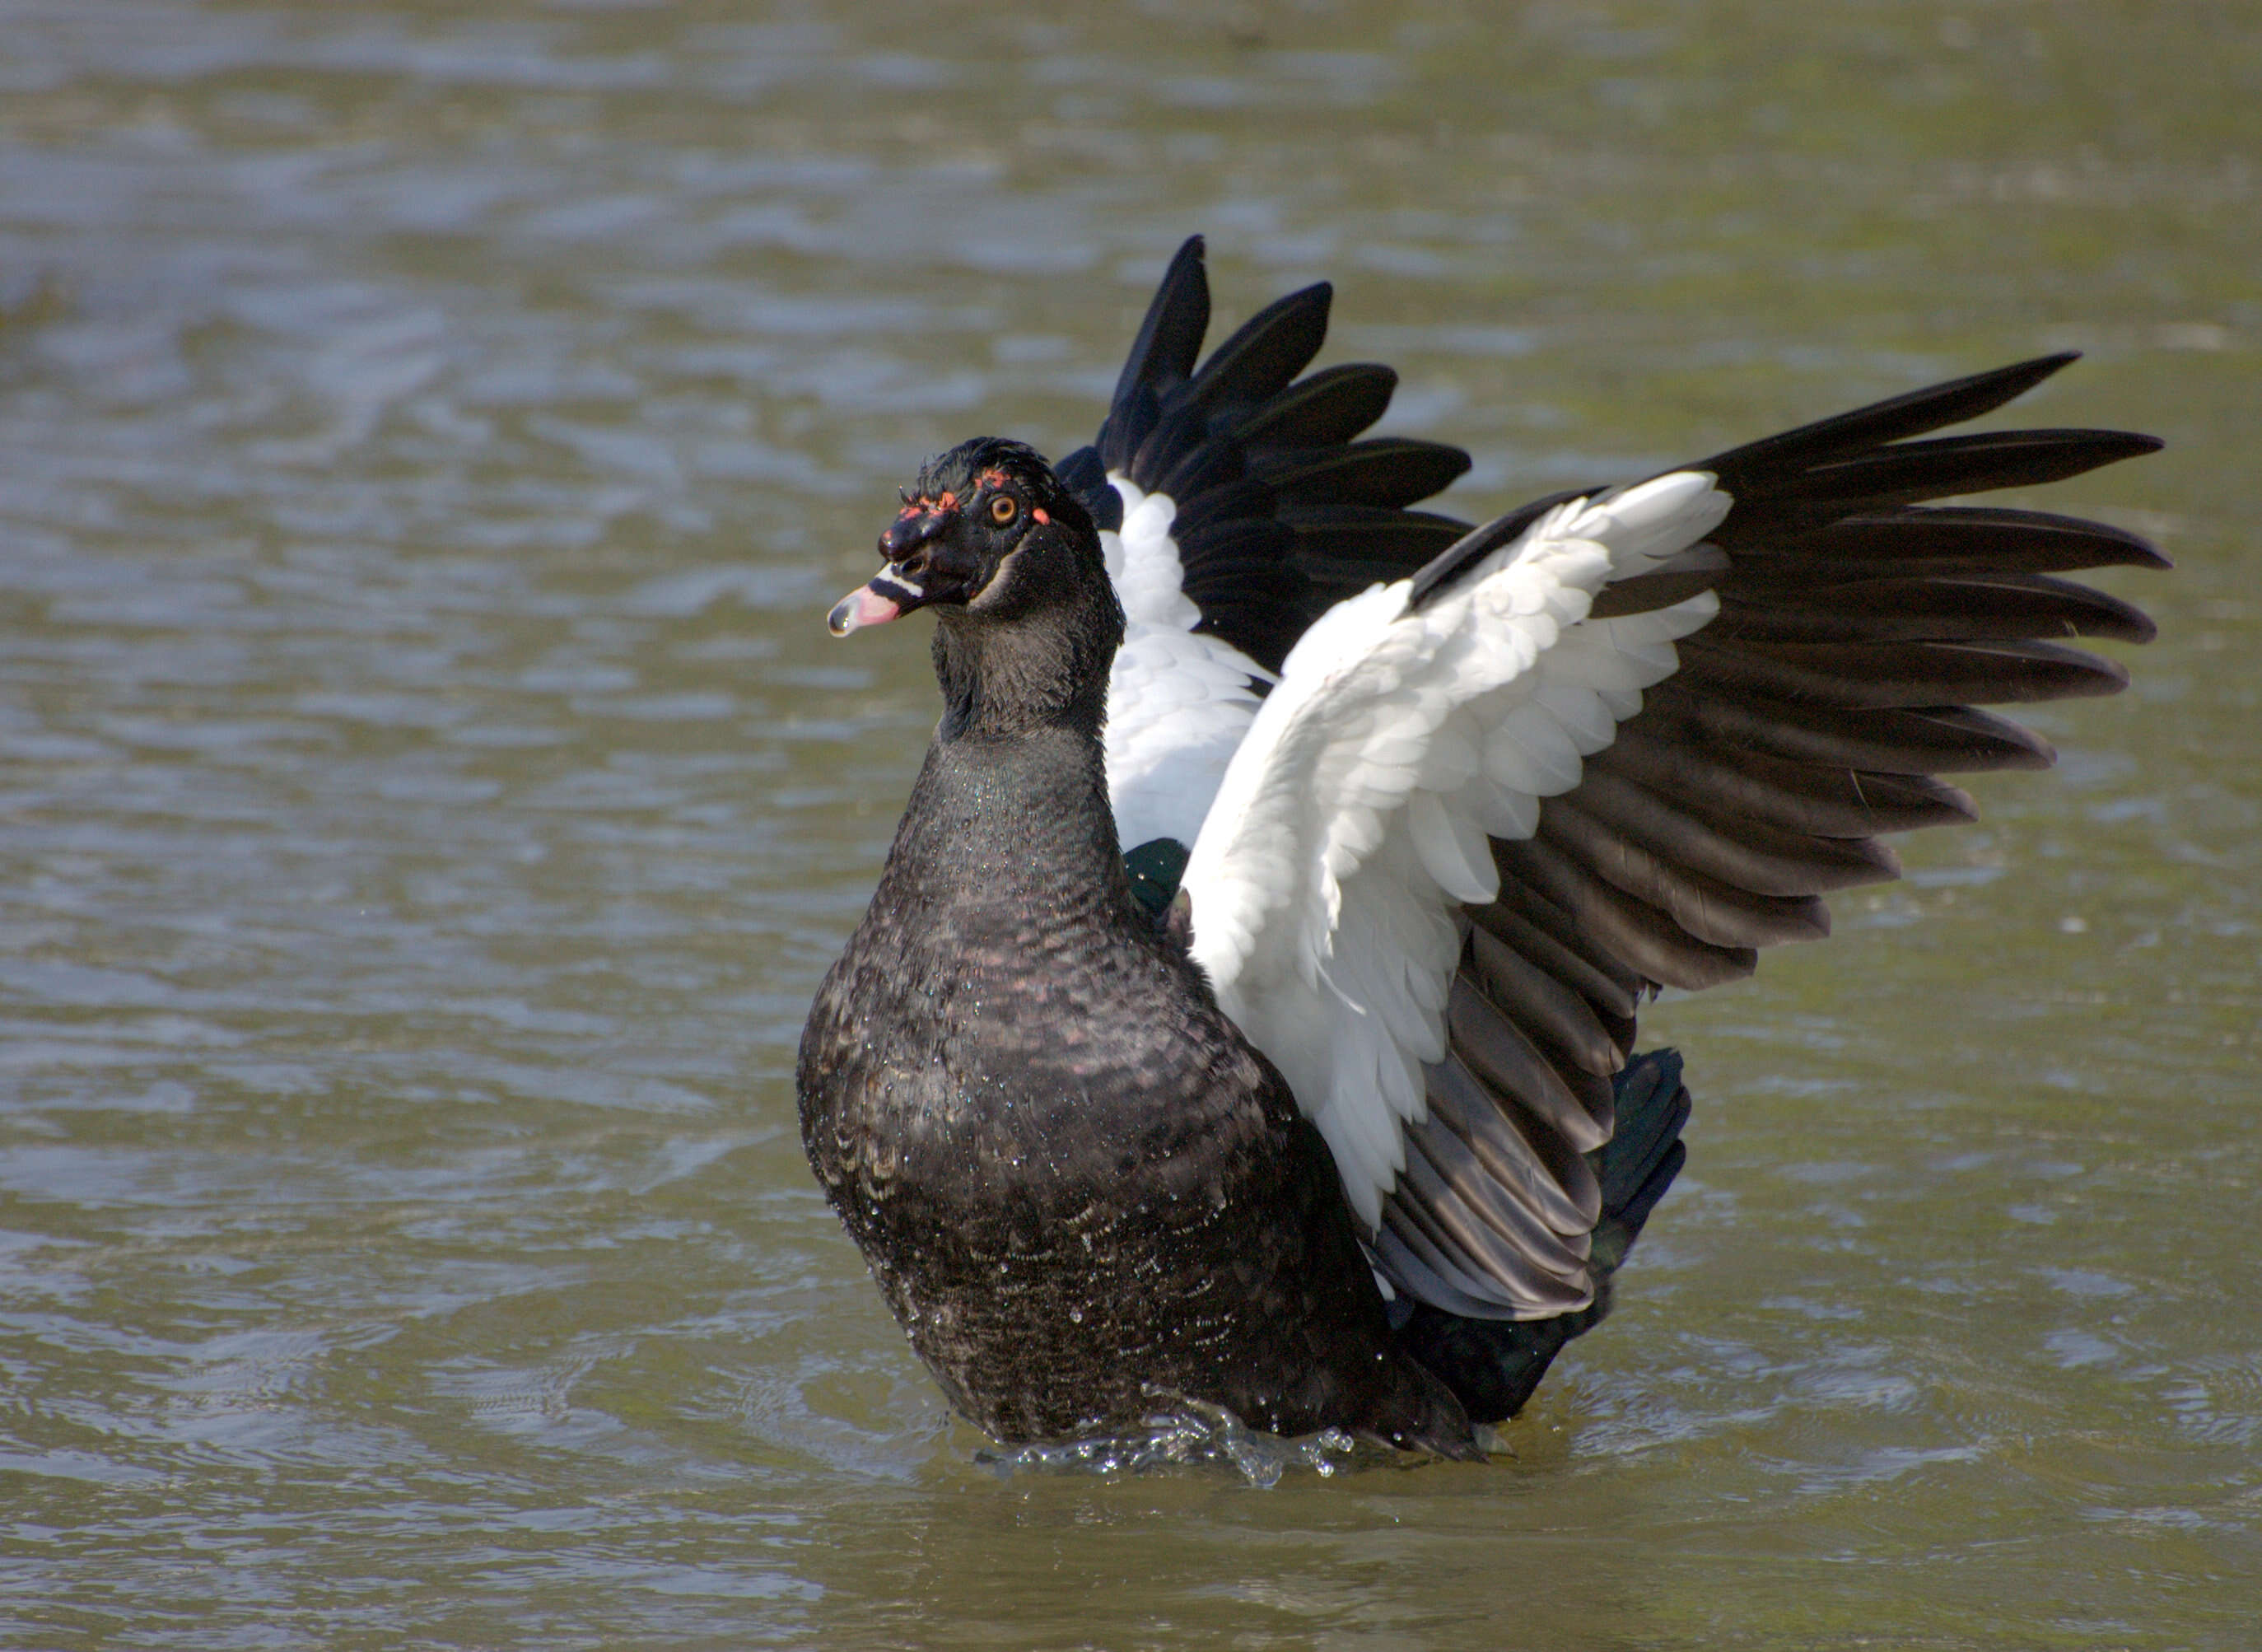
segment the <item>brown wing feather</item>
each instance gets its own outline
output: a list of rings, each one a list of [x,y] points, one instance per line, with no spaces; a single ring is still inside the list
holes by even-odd
[[[2062,516],[1990,508],[1921,506],[1921,499],[2067,476],[2158,445],[2115,432],[2018,432],[1904,442],[1998,406],[2071,359],[2048,358],[1896,399],[1707,461],[1737,503],[1707,546],[1598,605],[1598,617],[1663,604],[1710,587],[1722,602],[1717,621],[1680,646],[1681,667],[1587,764],[1579,786],[1544,804],[1531,840],[1494,842],[1502,891],[1473,920],[1449,1013],[1449,1057],[1430,1071],[1428,1118],[1408,1129],[1408,1167],[1387,1202],[1376,1256],[1401,1285],[1450,1312],[1484,1317],[1540,1317],[1582,1306],[1596,1281],[1583,1242],[1601,1208],[1588,1157],[1610,1129],[1609,1075],[1627,1058],[1640,994],[1665,985],[1696,989],[1750,974],[1760,947],[1827,934],[1824,892],[1898,875],[1899,861],[1879,834],[1975,819],[1972,799],[1938,775],[2050,764],[2048,742],[1977,705],[2114,692],[2128,680],[2119,665],[2064,645],[2070,635],[2149,641],[2152,623],[2129,604],[2052,574],[2100,565],[2166,566],[2157,550],[2124,530]]]

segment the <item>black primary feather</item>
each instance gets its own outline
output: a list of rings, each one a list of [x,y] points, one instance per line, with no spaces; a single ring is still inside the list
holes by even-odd
[[[1155,420],[1162,395],[1185,381],[1191,374],[1209,321],[1210,300],[1203,262],[1203,238],[1189,237],[1174,256],[1139,329],[1114,388],[1109,413],[1096,444],[1105,470],[1120,470],[1127,464]]]
[[[1278,669],[1298,636],[1333,602],[1375,581],[1406,577],[1466,530],[1465,523],[1403,509],[1443,489],[1468,468],[1467,455],[1445,444],[1395,438],[1354,443],[1387,410],[1397,378],[1389,368],[1357,363],[1300,377],[1324,343],[1332,290],[1323,283],[1289,294],[1260,310],[1196,364],[1210,307],[1199,236],[1181,246],[1141,327],[1090,460],[1073,456],[1073,487],[1106,527],[1108,473],[1172,499],[1184,589],[1203,616],[1198,629],[1228,642],[1270,672]]]
[[[1855,453],[1978,417],[2002,407],[2078,359],[2079,352],[2061,352],[1905,393],[1728,451],[1687,467],[1713,473],[1725,489],[1736,495],[1769,489],[1798,473]]]

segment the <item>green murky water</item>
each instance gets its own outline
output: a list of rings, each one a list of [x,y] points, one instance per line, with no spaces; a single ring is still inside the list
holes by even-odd
[[[2262,24],[2245,8],[2194,5],[1138,4],[1074,23],[969,5],[241,4],[16,0],[0,18],[0,1640],[26,1648],[406,1645],[2247,1648],[2262,1618],[2262,1132],[2258,1132],[2257,409],[2262,386]],[[807,994],[862,904],[933,711],[917,638],[826,638],[821,624],[921,455],[984,429],[1064,449],[1086,436],[1160,261],[1192,229],[1209,232],[1223,320],[1318,275],[1340,285],[1334,359],[1383,356],[1406,374],[1395,425],[1471,447],[1462,513],[1689,456],[1913,384],[2067,345],[2092,353],[2020,416],[2158,430],[2171,451],[2048,495],[2159,537],[2179,571],[2102,580],[2162,618],[2129,696],[2046,709],[2058,773],[1982,779],[1983,826],[1913,844],[1908,883],[1839,901],[1839,936],[1650,1021],[1690,1057],[1693,1159],[1628,1275],[1618,1316],[1566,1360],[1495,1466],[1291,1475],[1268,1492],[1227,1474],[998,1478],[912,1363],[800,1163],[789,1071]]]

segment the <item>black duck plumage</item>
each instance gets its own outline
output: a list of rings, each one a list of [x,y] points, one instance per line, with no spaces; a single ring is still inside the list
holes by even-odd
[[[1224,1019],[1199,970],[1135,899],[1109,810],[1100,733],[1108,666],[1124,624],[1087,521],[1041,465],[972,444],[922,475],[921,500],[953,499],[933,558],[991,570],[970,603],[941,609],[934,650],[947,706],[866,917],[818,992],[802,1042],[797,1075],[803,1140],[813,1166],[912,1343],[956,1408],[998,1439],[1019,1442],[1135,1425],[1172,1393],[1223,1404],[1254,1425],[1289,1433],[1342,1425],[1404,1446],[1474,1455],[1468,1418],[1440,1381],[1397,1350],[1328,1151],[1279,1074]],[[984,472],[1006,478],[1028,525],[1003,544],[988,524]]]
[[[1465,522],[1405,509],[1440,491],[1468,469],[1468,455],[1446,444],[1400,438],[1355,440],[1387,410],[1397,380],[1390,368],[1369,364],[1339,364],[1298,379],[1324,340],[1333,290],[1324,282],[1285,296],[1263,309],[1199,361],[1210,310],[1200,237],[1191,238],[1173,258],[1137,335],[1096,443],[1067,456],[1056,473],[1105,527],[1120,523],[1121,502],[1106,477],[1115,472],[1143,491],[1166,493],[1176,501],[1185,589],[1202,614],[1200,630],[1224,638],[1268,670],[1276,670],[1296,639],[1328,607],[1375,581],[1403,577],[1467,531]]]
[[[1610,1280],[1686,1159],[1686,1150],[1678,1138],[1692,1108],[1676,1051],[1658,1050],[1639,1057],[1619,1076],[1614,1089],[1618,1130],[1606,1148],[1588,1156],[1602,1206],[1591,1252],[1603,1281],[1590,1304],[1534,1321],[1456,1315],[1427,1302],[1393,1304],[1401,1342],[1415,1360],[1443,1377],[1473,1416],[1498,1421],[1520,1411],[1563,1346],[1599,1324],[1610,1312]]]
[[[812,1163],[913,1342],[957,1407],[1002,1440],[1041,1439],[1135,1422],[1171,1390],[1224,1405],[1267,1428],[1340,1426],[1458,1456],[1475,1453],[1472,1425],[1512,1416],[1561,1347],[1608,1311],[1611,1276],[1682,1163],[1689,1096],[1671,1052],[1632,1055],[1639,1002],[1656,986],[1704,987],[1751,973],[1760,948],[1828,933],[1825,893],[1898,874],[1883,833],[1972,819],[1971,799],[1938,774],[2049,765],[2048,743],[1976,704],[2114,691],[2127,674],[2062,639],[2151,636],[2140,611],[2056,574],[2165,560],[2135,534],[2060,516],[1924,501],[2064,477],[2158,446],[2111,430],[1930,433],[2000,407],[2073,359],[2049,357],[1892,398],[1705,460],[1733,506],[1704,540],[1598,593],[1592,617],[1649,614],[1710,590],[1720,607],[1560,792],[1539,802],[1530,836],[1491,840],[1498,898],[1459,912],[1463,949],[1445,1009],[1446,1056],[1422,1071],[1427,1109],[1401,1126],[1404,1165],[1372,1224],[1354,1220],[1330,1154],[1275,1067],[1240,1035],[1188,957],[1183,844],[1116,842],[1099,735],[1122,621],[1096,535],[1124,520],[1116,483],[1171,496],[1181,581],[1199,623],[1271,672],[1327,608],[1373,581],[1412,579],[1409,606],[1433,604],[1571,494],[1546,498],[1480,527],[1410,509],[1466,469],[1459,450],[1401,438],[1358,439],[1388,405],[1395,375],[1364,364],[1301,374],[1322,343],[1331,294],[1322,285],[1277,300],[1201,359],[1210,307],[1198,238],[1174,257],[1131,350],[1097,442],[1051,469],[1012,443],[970,443],[927,467],[861,615],[933,605],[945,713],[868,913],[819,993],[801,1050],[802,1125]],[[1368,1261],[1398,1288],[1387,1309]]]

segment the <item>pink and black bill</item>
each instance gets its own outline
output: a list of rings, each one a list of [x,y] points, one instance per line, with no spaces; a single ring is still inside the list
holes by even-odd
[[[907,609],[918,605],[924,595],[917,588],[891,578],[892,567],[843,597],[829,612],[827,623],[831,633],[842,638],[862,627],[883,624],[898,617]]]
[[[878,550],[888,564],[870,581],[843,597],[828,613],[828,627],[833,635],[843,638],[859,628],[887,623],[913,610],[940,601],[964,600],[979,574],[979,558],[961,544],[961,500],[954,491],[943,491],[938,495],[906,496],[900,516],[880,537]]]

